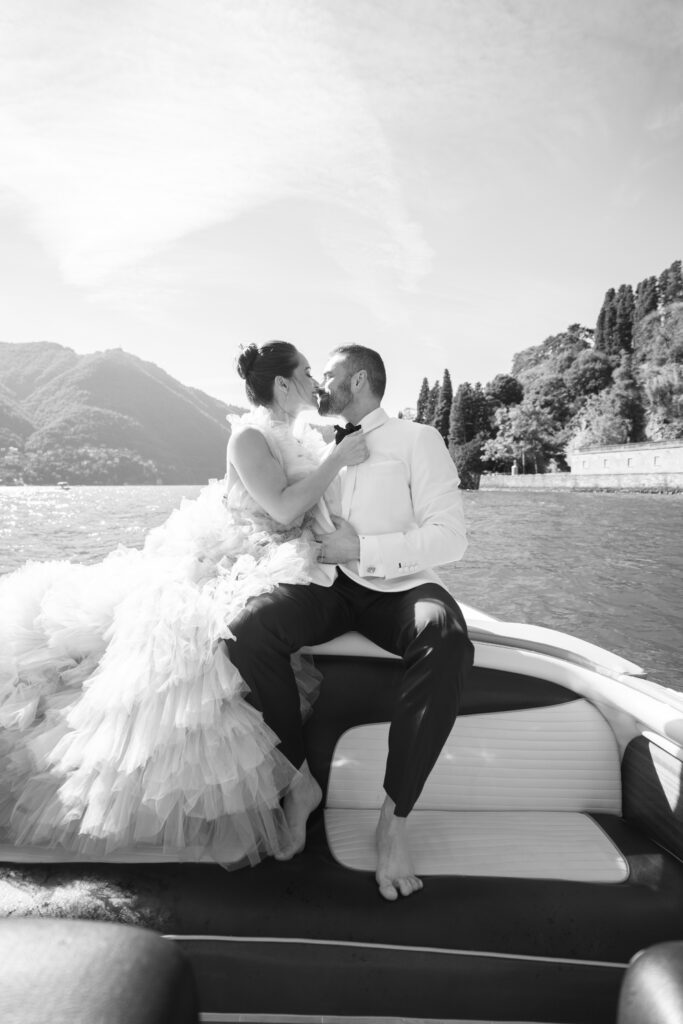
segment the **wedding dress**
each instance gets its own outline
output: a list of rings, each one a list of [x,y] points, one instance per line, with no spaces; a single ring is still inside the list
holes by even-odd
[[[333,528],[323,502],[285,529],[259,508],[238,479],[226,494],[225,481],[211,481],[194,501],[185,500],[163,525],[149,532],[142,550],[119,548],[98,564],[31,563],[0,580],[0,780],[0,841],[58,848],[95,857],[126,848],[155,848],[187,860],[209,855],[224,866],[239,866],[287,848],[288,835],[279,800],[297,773],[276,747],[279,740],[245,698],[247,688],[220,641],[230,635],[228,625],[251,598],[284,583],[320,582],[312,531]],[[318,466],[324,445],[317,431],[305,425],[295,428],[274,422],[263,408],[233,420],[234,431],[251,425],[260,430],[291,484]],[[300,658],[294,665],[304,704],[317,683],[315,672]]]

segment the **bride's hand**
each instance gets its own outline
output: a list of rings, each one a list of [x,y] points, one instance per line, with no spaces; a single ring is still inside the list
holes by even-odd
[[[341,467],[359,465],[367,459],[369,454],[366,442],[361,431],[357,431],[344,437],[336,447],[335,454],[339,461]]]

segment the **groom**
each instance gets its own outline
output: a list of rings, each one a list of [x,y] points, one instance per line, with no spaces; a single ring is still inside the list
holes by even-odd
[[[280,750],[297,766],[302,765],[302,781],[285,798],[285,813],[302,849],[307,818],[320,799],[320,791],[307,768],[298,713],[298,697],[289,662],[289,654],[303,646],[321,643],[353,629],[404,660],[404,673],[396,694],[384,783],[385,797],[377,828],[378,863],[376,877],[381,895],[389,901],[415,893],[423,884],[415,874],[406,836],[406,821],[451,730],[457,714],[462,683],[473,663],[473,649],[459,605],[441,585],[431,568],[461,559],[467,544],[458,475],[440,434],[432,427],[390,417],[380,405],[387,381],[383,361],[374,350],[351,344],[335,349],[326,367],[318,394],[320,413],[349,420],[346,426],[362,430],[370,454],[364,463],[344,469],[326,496],[336,528],[320,537],[320,561],[330,567],[328,584],[289,585],[256,599],[230,629],[238,642],[228,640],[231,658],[247,682],[266,720],[281,738]]]

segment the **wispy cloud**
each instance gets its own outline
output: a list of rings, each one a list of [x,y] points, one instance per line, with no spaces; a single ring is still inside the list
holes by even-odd
[[[71,0],[52,6],[40,0],[6,0],[0,15],[0,83],[6,98],[1,123],[0,186],[26,209],[36,231],[59,260],[65,277],[78,284],[97,284],[114,271],[149,256],[183,236],[281,198],[300,198],[350,211],[369,226],[366,238],[375,249],[371,259],[409,286],[423,274],[430,252],[406,213],[389,146],[358,82],[337,46],[334,28],[323,7],[311,0],[227,2],[218,4],[205,0],[142,0],[138,3],[110,3],[105,0]]]

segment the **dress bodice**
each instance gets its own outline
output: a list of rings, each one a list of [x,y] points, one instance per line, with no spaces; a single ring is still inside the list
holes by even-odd
[[[258,408],[240,416],[230,417],[233,432],[251,427],[257,429],[263,436],[273,456],[281,466],[288,483],[295,483],[316,469],[324,456],[326,446],[319,432],[308,424],[299,422],[291,425],[274,421],[266,408]],[[295,521],[285,526],[278,523],[262,509],[246,489],[234,467],[228,466],[228,486],[225,496],[225,503],[234,519],[248,525],[253,525],[270,533],[291,533],[299,535],[308,528],[315,532],[326,532],[334,528],[323,499]]]

